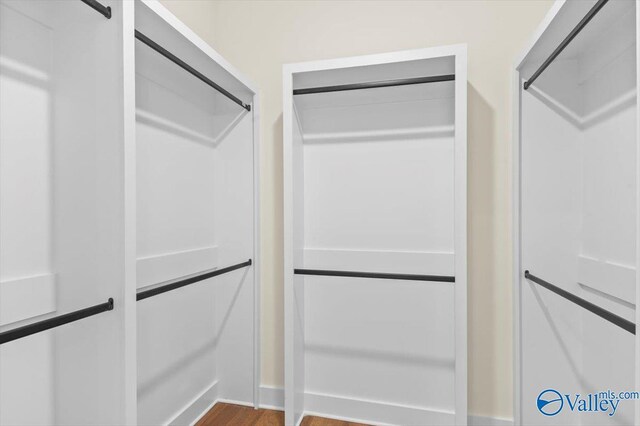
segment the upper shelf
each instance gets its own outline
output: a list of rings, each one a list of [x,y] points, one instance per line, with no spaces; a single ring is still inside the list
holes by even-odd
[[[294,95],[306,95],[324,93],[348,91],[357,90],[376,89],[388,87],[394,87],[434,83],[451,81],[455,80],[455,74],[445,74],[443,75],[437,75],[422,77],[416,77],[400,79],[365,82],[344,84],[294,89],[293,92]]]
[[[581,79],[585,79],[590,70],[596,69],[603,63],[611,61],[630,45],[635,43],[635,2],[611,0],[607,1],[586,0],[567,2],[561,9],[530,51],[519,68],[523,80],[529,80],[539,68],[552,54],[571,34],[578,27],[583,28],[566,45],[544,73],[539,76],[541,80],[549,71],[553,72],[555,63],[573,61],[579,61],[581,68],[587,68],[587,73],[583,71]],[[581,21],[590,16],[591,11],[592,16],[584,26],[580,26]]]
[[[352,90],[340,90],[317,93],[299,94],[294,90],[294,103],[299,110],[366,105],[386,103],[417,102],[438,99],[449,99],[454,97],[454,78],[441,81],[418,84],[398,85],[375,87],[364,87]],[[360,81],[358,85],[367,86],[368,81]]]
[[[221,57],[163,7],[155,2],[142,1],[136,1],[135,29],[146,36],[162,48],[176,56],[194,70],[200,74],[198,84],[205,84],[203,78],[211,81],[245,104],[251,104],[255,90],[241,77],[237,77],[238,72]],[[223,95],[225,101],[237,107],[236,102]],[[166,67],[178,65],[169,63]],[[151,49],[145,45],[144,49]],[[189,77],[196,79],[195,75]],[[210,93],[216,91],[209,89]],[[168,58],[162,59],[169,62]],[[136,42],[139,46],[142,42]],[[184,73],[185,69],[179,71]],[[152,52],[157,56],[157,52]]]
[[[296,107],[300,109],[380,103],[407,102],[454,97],[455,64],[453,56],[441,57],[400,62],[314,71],[296,73],[293,77],[293,94]]]
[[[250,104],[245,103],[234,95],[199,71],[194,68],[171,52],[167,50],[163,47],[138,30],[135,30],[135,38],[143,43],[193,76],[202,82],[206,84],[230,100],[248,111],[252,110]]]
[[[636,103],[636,27],[635,2],[612,0],[566,2],[558,12],[519,67],[522,88],[582,130],[588,129],[614,114],[627,109]]]

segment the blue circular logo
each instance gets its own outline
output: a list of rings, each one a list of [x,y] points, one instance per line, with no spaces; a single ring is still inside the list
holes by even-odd
[[[562,410],[564,402],[560,393],[553,389],[546,389],[539,394],[537,398],[537,407],[540,412],[544,415],[549,416],[554,416]]]

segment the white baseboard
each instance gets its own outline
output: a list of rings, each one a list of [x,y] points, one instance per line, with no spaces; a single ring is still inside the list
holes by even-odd
[[[455,420],[453,413],[441,412],[419,408],[375,402],[321,395],[305,393],[306,406],[305,415],[314,415],[348,421],[363,422],[371,424],[391,424],[380,421],[371,420],[372,415],[379,413],[385,413],[389,416],[400,416],[392,418],[396,424],[430,424],[434,425],[453,424]],[[280,410],[284,410],[284,390],[278,387],[268,386],[260,386],[260,408]],[[468,426],[513,426],[513,420],[495,417],[469,415],[468,420]],[[345,406],[350,415],[339,415],[345,411]]]
[[[204,390],[201,394],[196,397],[173,417],[174,418],[166,424],[170,426],[182,426],[193,425],[213,407],[218,400],[218,381],[216,380],[210,387]]]
[[[468,418],[468,425],[471,426],[513,426],[514,423],[512,419],[501,418],[495,417],[479,416],[469,415]]]
[[[330,395],[305,392],[305,415],[313,415],[347,421],[380,425],[400,424],[405,425],[455,425],[455,414],[450,412],[404,405]]]
[[[167,424],[169,426],[193,426],[218,403],[225,403],[250,407],[254,407],[253,402],[229,399],[219,397],[219,383],[217,379],[212,385],[197,396],[173,417]]]
[[[232,399],[222,398],[218,398],[215,403],[223,403],[237,405],[253,408],[254,406],[252,402]]]
[[[270,409],[282,411],[284,410],[284,391],[282,388],[269,386],[260,386],[259,391],[259,408]]]

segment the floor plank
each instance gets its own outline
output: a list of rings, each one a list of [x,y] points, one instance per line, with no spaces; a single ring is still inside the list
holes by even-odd
[[[284,413],[281,411],[261,409],[257,410],[250,407],[232,404],[222,403],[217,403],[214,407],[197,422],[196,426],[284,426]],[[301,426],[367,426],[362,424],[330,419],[314,416],[306,416],[301,423]]]
[[[280,411],[270,410],[258,410],[262,411],[261,415],[256,424],[260,426],[280,426],[284,425],[284,412]]]
[[[197,426],[231,425],[236,423],[234,422],[241,417],[244,411],[242,406],[229,404],[216,404],[197,424]]]

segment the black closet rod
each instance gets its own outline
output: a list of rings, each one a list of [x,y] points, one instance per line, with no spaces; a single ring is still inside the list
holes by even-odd
[[[293,95],[300,95],[344,91],[387,87],[442,82],[451,81],[455,80],[455,74],[446,74],[448,75],[443,75],[424,77],[400,79],[361,83],[316,87],[297,89],[293,89]]]
[[[307,269],[294,269],[294,274],[302,275],[325,276],[350,277],[365,278],[387,279],[400,280],[426,281],[441,282],[455,282],[455,276],[425,275],[389,273],[368,272],[348,271],[327,270]]]
[[[181,278],[177,280],[172,280],[166,283],[150,289],[138,292],[135,299],[138,301],[160,294],[202,281],[214,277],[252,265],[252,260],[250,260],[220,269],[212,270],[198,274],[198,275]]]
[[[577,25],[541,65],[524,84],[524,88],[526,91],[529,87],[542,73],[571,42],[589,22],[601,9],[609,0],[599,0],[589,11]]]
[[[112,15],[111,11],[111,7],[106,7],[97,1],[95,0],[81,0],[81,1],[100,13],[108,19],[110,19]]]
[[[525,278],[549,290],[583,308],[618,326],[631,333],[636,335],[636,327],[634,323],[619,316],[594,304],[561,288],[554,285],[532,274],[527,270],[524,274]]]
[[[248,111],[251,111],[251,105],[244,102],[204,75],[161,46],[139,31],[135,29],[135,38],[139,40],[174,63],[213,88],[228,98]]]
[[[113,310],[114,306],[113,298],[109,298],[107,302],[97,305],[75,311],[62,315],[40,321],[0,333],[0,345],[8,342],[44,331],[88,317],[107,311]]]

